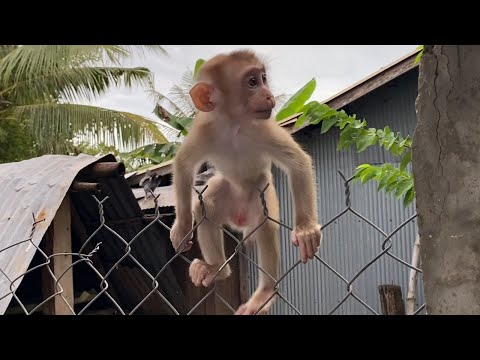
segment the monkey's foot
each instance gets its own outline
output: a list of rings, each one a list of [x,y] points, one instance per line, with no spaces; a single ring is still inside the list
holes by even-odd
[[[216,277],[216,275],[221,266],[222,265],[210,265],[204,261],[199,259],[194,259],[190,266],[189,270],[189,274],[191,279],[195,286],[202,286],[209,287],[215,277],[215,280],[221,280],[227,278],[230,274],[231,270],[229,264],[224,267]]]
[[[240,305],[240,306],[235,313],[235,315],[254,315],[252,314],[261,315],[266,315],[274,301],[274,292],[273,288],[268,290],[264,290],[256,292],[254,294],[247,303]],[[268,299],[268,303],[264,304],[266,303]]]

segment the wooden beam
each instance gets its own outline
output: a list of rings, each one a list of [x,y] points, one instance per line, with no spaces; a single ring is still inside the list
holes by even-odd
[[[383,315],[405,315],[405,307],[404,302],[402,296],[401,287],[397,285],[379,285],[378,289],[379,291],[381,306]]]
[[[61,277],[59,284],[63,290],[62,294],[56,296],[45,305],[44,314],[61,315],[73,315],[72,311],[74,304],[73,269],[71,268],[62,276],[65,271],[72,263],[72,255],[60,255],[51,257],[50,268],[56,279],[52,277],[47,268],[43,268],[42,279],[42,291],[45,298],[59,291],[56,287],[56,280]],[[71,239],[71,217],[70,198],[68,193],[62,202],[50,227],[44,238],[44,250],[47,255],[72,252]]]

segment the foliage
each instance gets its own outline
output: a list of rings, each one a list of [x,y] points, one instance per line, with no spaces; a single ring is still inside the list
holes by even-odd
[[[34,157],[38,154],[37,153],[32,137],[29,130],[30,125],[27,120],[20,121],[9,119],[0,120],[0,163],[5,163],[14,162]]]
[[[420,45],[416,50],[421,50],[418,54],[416,58],[414,63],[416,64],[420,62],[424,52],[424,45]]]
[[[340,129],[340,136],[337,148],[339,150],[346,149],[355,144],[357,152],[362,152],[371,146],[378,145],[389,151],[394,155],[401,158],[399,169],[388,163],[381,166],[375,166],[368,164],[362,164],[357,167],[354,178],[364,183],[372,179],[378,182],[378,191],[384,189],[387,193],[394,192],[397,199],[404,197],[403,205],[408,206],[415,198],[413,175],[406,169],[411,160],[411,136],[404,137],[399,133],[393,133],[387,125],[384,129],[367,128],[367,121],[357,119],[355,115],[350,116],[343,110],[339,111],[316,101],[306,103],[315,89],[316,83],[312,80],[294,94],[277,115],[277,122],[296,113],[303,112],[295,123],[296,127],[319,124],[321,121],[321,134],[325,133],[333,127]]]
[[[164,50],[158,45],[138,46],[108,45],[34,45],[14,46],[0,45],[0,121],[13,120],[30,124],[31,135],[39,153],[64,153],[70,150],[72,140],[79,134],[85,141],[104,139],[108,139],[114,144],[134,147],[153,141],[165,144],[167,140],[153,121],[134,114],[73,103],[83,100],[90,101],[104,94],[113,85],[123,85],[130,87],[137,85],[152,87],[152,74],[148,69],[140,67],[134,68],[119,67],[119,61],[132,55],[132,50],[149,51],[165,54]]]

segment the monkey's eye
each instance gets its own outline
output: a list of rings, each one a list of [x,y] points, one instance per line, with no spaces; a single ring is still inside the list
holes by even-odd
[[[257,86],[257,81],[256,77],[253,77],[249,78],[248,82],[249,86],[253,87]]]
[[[262,80],[264,84],[267,84],[267,78],[266,74],[263,74],[262,76]]]

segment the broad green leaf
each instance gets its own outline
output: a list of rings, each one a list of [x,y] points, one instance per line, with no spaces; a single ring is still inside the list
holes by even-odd
[[[382,178],[380,179],[379,184],[377,188],[377,191],[381,191],[383,188],[387,186],[387,183],[389,178],[388,174],[384,174]]]
[[[398,184],[395,194],[396,199],[398,199],[404,195],[407,191],[413,187],[413,180],[411,179],[402,179]]]
[[[423,55],[423,50],[419,52],[416,57],[414,63],[415,65],[420,62]]]
[[[342,131],[340,135],[339,142],[336,149],[340,150],[354,143],[354,138],[353,140],[352,135],[356,133],[356,129],[351,127],[347,127],[342,130]]]
[[[391,153],[395,156],[399,156],[400,154],[400,150],[398,144],[399,143],[394,142],[390,148]]]
[[[412,155],[411,151],[407,151],[409,152],[406,152],[401,161],[400,167],[400,171],[404,171],[408,165],[411,161],[412,159]]]
[[[415,198],[416,194],[414,188],[415,187],[411,187],[406,193],[404,198],[404,202],[403,203],[405,207],[406,207],[412,203]]]
[[[328,118],[324,119],[322,123],[321,132],[321,134],[323,134],[327,132],[330,128],[338,122],[338,117],[335,115]]]
[[[300,111],[304,105],[306,101],[310,98],[314,91],[316,87],[316,81],[314,77],[312,80],[311,80],[289,99],[277,114],[275,119],[278,121],[282,120]]]
[[[376,176],[378,169],[377,167],[373,166],[372,167],[367,169],[364,171],[363,172],[360,178],[361,182],[364,183],[369,180]]]
[[[337,112],[336,110],[331,108],[326,105],[322,104],[323,105],[316,108],[315,108],[311,115],[312,119],[310,122],[312,124],[317,124],[325,119],[335,116]]]
[[[396,173],[391,175],[390,176],[387,181],[387,185],[386,190],[387,193],[391,192],[397,185],[398,184],[397,182],[398,174]]]
[[[389,131],[385,131],[385,136],[383,137],[382,144],[384,145],[385,149],[389,150],[394,143],[395,141],[395,134]]]
[[[357,170],[364,169],[372,167],[372,165],[370,164],[362,164],[360,165],[356,168]]]
[[[337,113],[337,115],[339,118],[339,128],[342,129],[348,124],[353,123],[354,119],[350,117],[346,114],[344,110],[341,110],[341,111]]]
[[[360,129],[365,127],[366,126],[366,122],[365,120],[361,121],[359,120],[355,120],[353,124],[351,124],[351,127],[355,129]]]
[[[199,71],[202,65],[204,64],[205,60],[203,59],[198,59],[195,64],[194,73],[194,77],[196,80]]]
[[[297,120],[294,126],[299,127],[303,125],[305,121],[306,120],[307,120],[309,125],[312,119],[311,114],[313,113],[314,109],[321,105],[318,101],[313,101],[305,105],[301,111],[303,112],[302,114]]]
[[[367,170],[372,167],[371,166],[370,164],[363,164],[359,166],[358,166],[354,175],[354,179],[360,179],[364,171],[368,171]]]
[[[365,150],[368,147],[374,145],[377,140],[376,134],[376,130],[374,129],[365,130],[361,129],[357,134],[356,141],[357,148],[357,152],[361,152]]]

